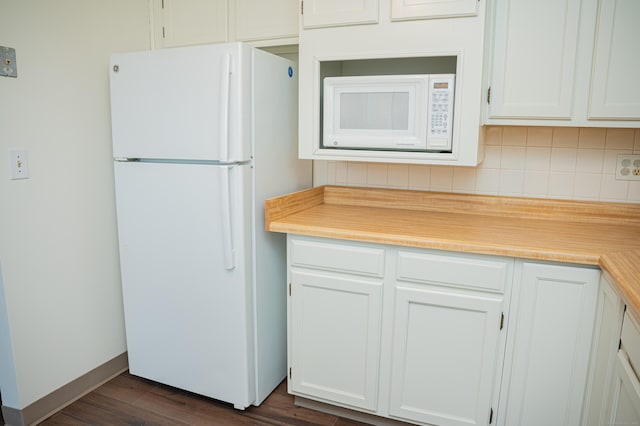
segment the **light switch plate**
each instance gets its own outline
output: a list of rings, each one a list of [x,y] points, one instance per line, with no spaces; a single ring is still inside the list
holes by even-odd
[[[0,76],[17,78],[17,74],[16,53],[15,49],[10,47],[0,46]]]
[[[12,180],[25,179],[29,178],[28,164],[27,157],[27,151],[24,149],[13,149],[9,151],[9,158],[11,178]]]

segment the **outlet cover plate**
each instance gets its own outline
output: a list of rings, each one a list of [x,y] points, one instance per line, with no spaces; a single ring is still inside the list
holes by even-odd
[[[16,53],[15,49],[10,47],[0,46],[0,76],[17,78],[17,74]]]
[[[616,180],[640,181],[640,154],[619,154],[617,158],[616,171]]]

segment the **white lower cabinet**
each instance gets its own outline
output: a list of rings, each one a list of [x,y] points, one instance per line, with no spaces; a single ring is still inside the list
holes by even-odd
[[[627,312],[624,317],[620,343],[620,348],[617,353],[615,366],[612,377],[612,386],[610,390],[610,399],[606,411],[605,425],[640,425],[640,381],[638,375],[640,367],[640,331],[637,324]]]
[[[596,269],[558,265],[519,262],[513,289],[512,311],[507,339],[509,341],[505,363],[498,424],[526,426],[568,426],[580,424],[584,392],[588,374],[589,358],[595,317],[600,271]]]
[[[596,310],[596,320],[594,329],[589,380],[586,391],[582,425],[587,426],[600,426],[608,424],[605,419],[611,392],[613,374],[620,344],[620,339],[624,310],[624,304],[603,273],[601,278],[598,302]]]
[[[290,390],[295,393],[372,412],[376,410],[379,370],[383,275],[384,271],[384,250],[353,243],[349,244],[318,239],[290,238],[288,242],[288,251],[290,294],[288,302]]]
[[[607,425],[636,425],[640,424],[640,382],[628,359],[622,350],[617,355],[617,361],[613,379],[613,391]]]
[[[419,289],[400,287],[396,291],[395,327],[392,351],[390,415],[408,420],[432,424],[461,425],[478,425],[487,424],[490,415],[498,349],[502,303],[501,295],[491,296],[449,293],[432,289]]]
[[[290,285],[288,316],[289,391],[296,396],[395,420],[424,425],[460,426],[465,425],[579,425],[587,378],[600,274],[598,269],[558,264],[536,263],[496,256],[477,255],[312,237],[288,235],[288,274]]]
[[[507,310],[504,293],[511,278],[513,260],[499,257],[460,254],[423,250],[400,249],[396,255],[395,298],[393,316],[394,321],[392,347],[389,415],[403,420],[438,425],[481,425],[489,423],[494,402],[494,387],[498,373],[498,364],[504,351],[504,339],[500,338],[502,331],[502,313]]]
[[[290,362],[292,391],[367,410],[376,410],[377,398],[380,346],[381,306],[381,283],[349,277],[339,277],[313,271],[293,271],[291,275],[290,345],[296,349],[291,352]]]

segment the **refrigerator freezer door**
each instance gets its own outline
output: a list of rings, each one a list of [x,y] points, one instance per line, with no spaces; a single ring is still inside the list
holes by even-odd
[[[248,47],[238,43],[225,44],[196,46],[117,54],[111,57],[110,78],[113,151],[114,157],[236,162],[250,160],[250,135],[245,134],[244,124],[240,117],[248,116],[250,102],[250,79],[248,73],[251,52]]]
[[[130,372],[136,375],[231,403],[240,409],[250,405],[255,398],[253,366],[250,253],[246,253],[249,211],[244,183],[248,181],[249,166],[218,166],[198,164],[115,162],[117,212],[123,294]],[[224,236],[230,220],[231,253],[226,253]],[[224,192],[228,188],[229,214],[225,216]]]

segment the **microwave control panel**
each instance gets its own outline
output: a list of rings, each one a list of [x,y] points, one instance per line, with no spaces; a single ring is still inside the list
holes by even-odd
[[[427,150],[451,150],[453,112],[454,88],[454,75],[446,76],[431,76],[429,83],[428,106],[427,135]]]

